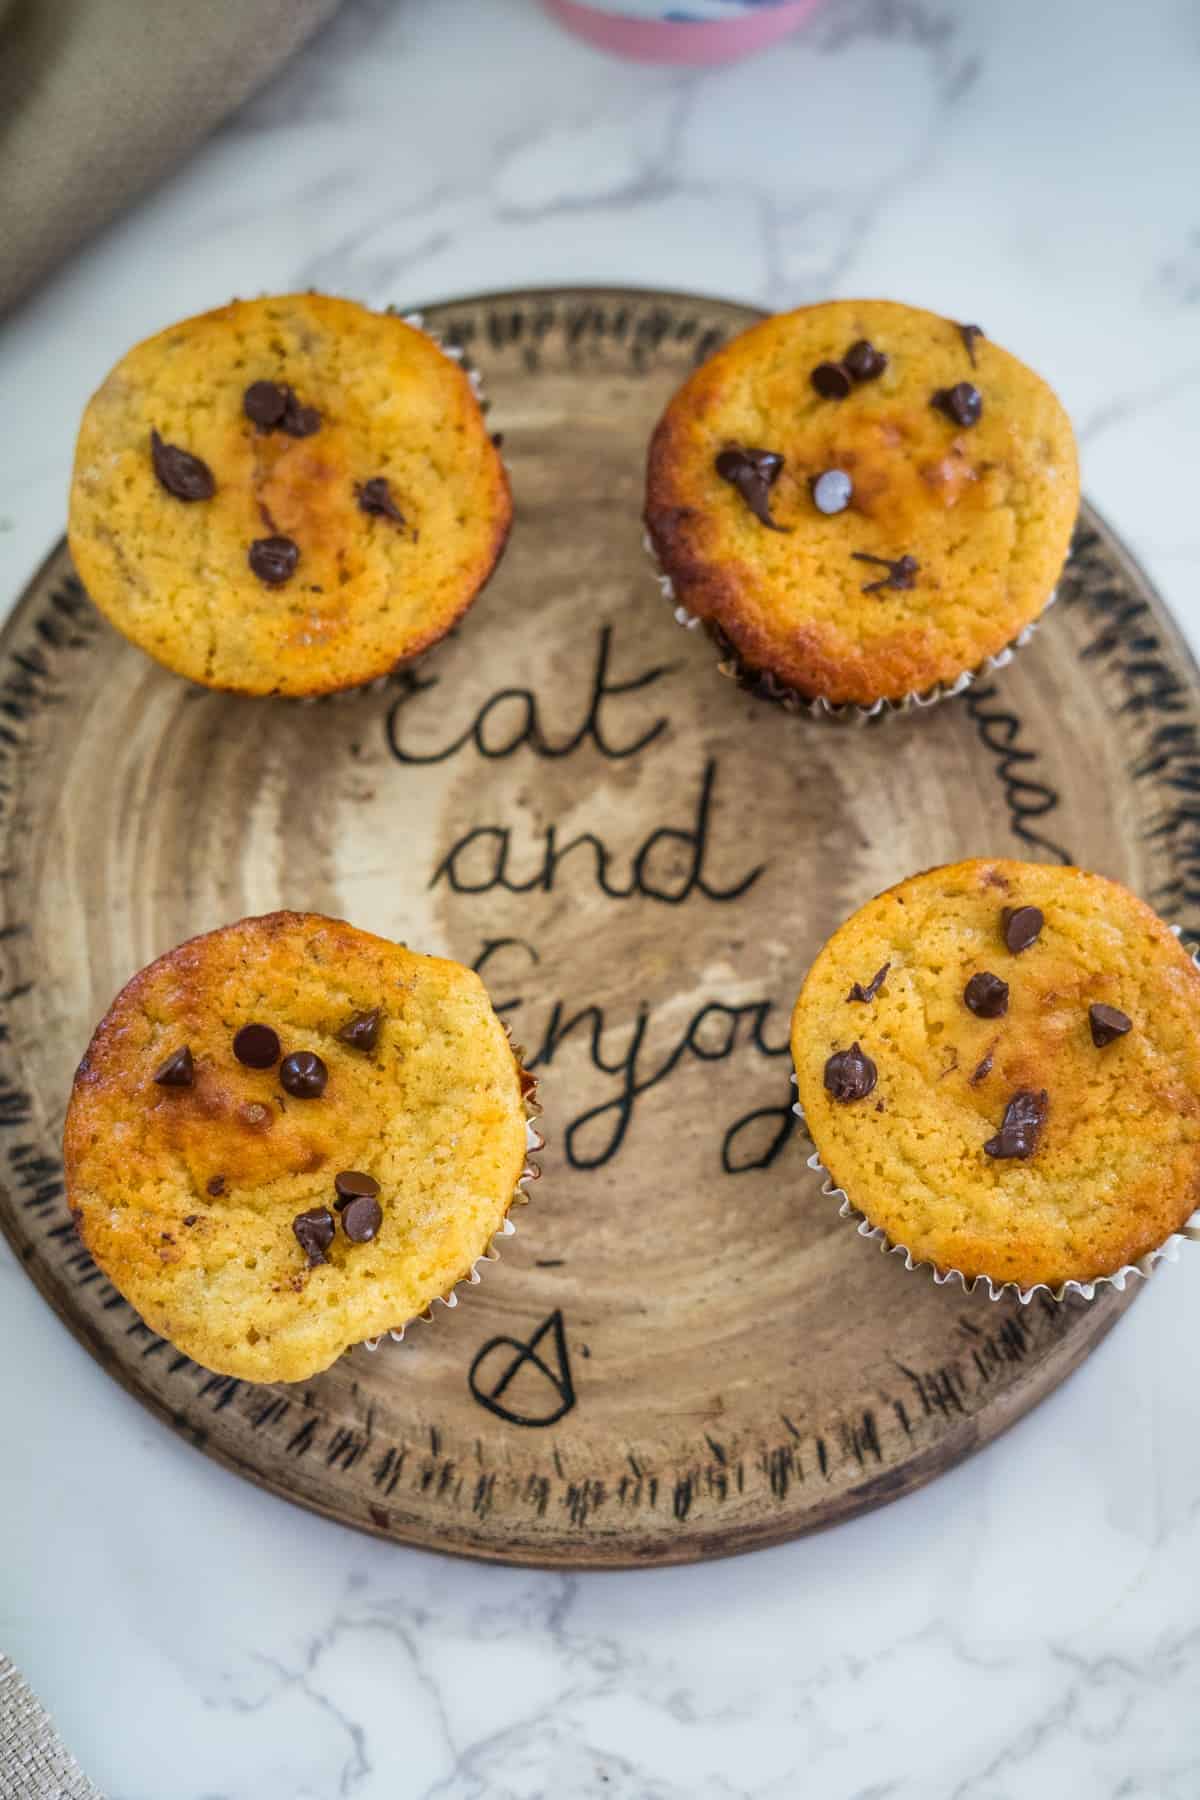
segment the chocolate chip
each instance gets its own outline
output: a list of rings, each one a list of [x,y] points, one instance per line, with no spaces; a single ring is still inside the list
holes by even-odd
[[[364,514],[384,516],[399,524],[405,524],[404,516],[393,500],[387,478],[379,476],[355,485],[355,492],[359,508]]]
[[[974,1086],[979,1085],[991,1071],[993,1064],[995,1046],[993,1045],[986,1053],[969,1078],[969,1085]]]
[[[281,1049],[279,1037],[273,1029],[261,1023],[252,1023],[240,1028],[233,1040],[233,1052],[238,1061],[249,1067],[260,1069],[270,1068],[279,1060]]]
[[[1002,930],[1005,944],[1012,954],[1020,954],[1031,946],[1041,933],[1044,923],[1044,914],[1039,908],[1031,906],[1004,909],[1002,913]]]
[[[247,387],[243,395],[243,410],[247,418],[261,429],[268,430],[280,423],[287,408],[289,390],[269,380],[259,380]]]
[[[877,1079],[877,1066],[856,1041],[850,1049],[836,1052],[826,1061],[824,1072],[824,1085],[834,1099],[843,1102],[851,1102],[865,1097],[874,1089]]]
[[[1105,1047],[1132,1030],[1132,1020],[1125,1013],[1104,1003],[1093,1003],[1089,1008],[1089,1019],[1093,1043],[1098,1048]]]
[[[271,587],[285,584],[295,571],[299,560],[299,548],[293,540],[285,536],[276,535],[252,541],[248,554],[249,565],[258,578]]]
[[[322,1059],[311,1051],[297,1051],[288,1056],[280,1066],[280,1081],[286,1092],[296,1098],[315,1098],[323,1095],[328,1079],[328,1070]]]
[[[958,329],[961,338],[970,360],[972,367],[976,366],[975,344],[978,339],[986,335],[981,327],[975,324],[959,324]]]
[[[354,1049],[366,1052],[374,1051],[377,1043],[381,1016],[379,1008],[369,1011],[355,1014],[341,1030],[338,1034],[339,1041]]]
[[[991,1019],[1001,1017],[1007,1012],[1009,999],[1009,985],[992,972],[981,972],[972,976],[965,986],[963,998],[968,1009],[978,1017]]]
[[[199,1215],[195,1214],[191,1214],[184,1217],[182,1222],[185,1227],[189,1227],[193,1226],[197,1223]]]
[[[1006,1106],[999,1132],[984,1144],[985,1153],[994,1158],[1026,1158],[1033,1154],[1048,1111],[1048,1095],[1046,1091],[1018,1090]]]
[[[340,1212],[353,1200],[361,1197],[372,1198],[377,1197],[380,1191],[379,1183],[367,1173],[347,1170],[339,1172],[334,1178],[334,1185],[337,1196],[335,1207]]]
[[[315,434],[319,430],[322,423],[322,417],[318,409],[301,404],[293,390],[287,388],[285,406],[279,425],[284,432],[294,437],[300,438]]]
[[[862,382],[878,379],[888,366],[888,357],[876,348],[867,340],[858,340],[847,352],[843,360],[843,366],[856,381]]]
[[[787,530],[775,522],[770,512],[769,493],[784,467],[784,459],[780,454],[764,449],[732,446],[717,454],[714,467],[718,475],[735,487],[747,507],[768,528],[778,531]]]
[[[222,1175],[218,1174],[209,1179],[206,1185],[206,1191],[210,1196],[217,1197],[224,1193],[227,1179]]]
[[[961,382],[949,388],[937,390],[931,397],[930,405],[942,412],[961,427],[970,427],[977,423],[982,414],[983,398],[978,388],[967,382]]]
[[[872,1002],[882,987],[890,968],[890,962],[885,962],[865,987],[856,981],[847,995],[847,1002]]]
[[[153,1078],[154,1082],[165,1087],[180,1088],[192,1086],[194,1077],[194,1067],[192,1054],[189,1047],[185,1045],[177,1050],[160,1065]]]
[[[885,576],[862,587],[862,593],[872,593],[883,589],[902,590],[912,589],[915,585],[915,577],[921,565],[909,554],[894,560],[860,552],[851,552],[852,559],[884,567],[888,572]]]
[[[852,379],[846,367],[839,363],[825,362],[816,366],[811,372],[810,380],[814,389],[822,398],[843,400],[851,391]]]
[[[346,1236],[354,1242],[370,1242],[376,1235],[382,1222],[382,1211],[377,1199],[368,1195],[362,1195],[349,1200],[342,1212],[342,1223]]]
[[[326,1262],[325,1252],[333,1241],[335,1230],[335,1221],[327,1208],[313,1208],[294,1217],[292,1228],[295,1236],[306,1256],[311,1267]]]
[[[215,480],[207,464],[181,447],[165,443],[155,429],[151,431],[151,453],[154,472],[161,486],[174,497],[187,502],[206,500],[212,497],[216,490]]]
[[[812,482],[811,490],[814,503],[820,512],[827,515],[835,515],[846,509],[852,499],[853,485],[849,474],[839,469],[832,469],[824,472]]]
[[[498,449],[502,448],[504,441],[504,435],[502,431],[496,431],[491,434],[491,441],[494,447]]]

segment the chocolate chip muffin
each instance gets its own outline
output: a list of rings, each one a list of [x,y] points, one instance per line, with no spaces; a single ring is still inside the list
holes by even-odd
[[[169,669],[207,686],[252,695],[315,696],[383,677],[439,641],[471,605],[500,557],[512,518],[508,481],[467,375],[426,334],[397,318],[341,299],[305,294],[237,302],[168,328],[129,351],[90,400],[80,427],[70,502],[69,543],[77,571],[95,603],[119,630]]]
[[[866,904],[833,935],[814,962],[793,1013],[792,1044],[801,1106],[820,1160],[855,1209],[918,1263],[1028,1289],[1092,1283],[1152,1256],[1200,1205],[1200,972],[1168,926],[1120,884],[1076,868],[977,859],[917,875]]]
[[[1071,424],[1046,383],[980,331],[913,308],[882,301],[834,301],[774,317],[738,336],[697,370],[674,397],[654,433],[649,452],[646,511],[649,540],[684,620],[702,619],[727,654],[727,670],[764,696],[807,710],[884,709],[958,689],[981,667],[997,666],[1049,602],[1067,553],[1078,504],[1077,460]]]
[[[347,1347],[404,1325],[467,1278],[501,1230],[525,1177],[532,1090],[477,974],[453,962],[420,955],[328,917],[282,912],[247,920],[193,939],[148,966],[124,987],[93,1037],[75,1078],[65,1129],[66,1191],[81,1237],[104,1272],[153,1329],[206,1368],[253,1381],[300,1381],[329,1366]]]

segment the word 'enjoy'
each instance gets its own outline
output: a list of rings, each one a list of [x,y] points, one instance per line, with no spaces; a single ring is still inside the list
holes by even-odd
[[[529,1024],[514,1025],[514,1035],[526,1043],[524,1066],[533,1072],[551,1066],[567,1039],[582,1036],[592,1068],[615,1080],[616,1092],[568,1122],[561,1139],[568,1164],[575,1169],[596,1169],[608,1163],[620,1149],[633,1122],[639,1099],[674,1074],[688,1058],[704,1062],[723,1062],[739,1048],[749,1048],[769,1059],[789,1056],[789,1042],[771,1042],[766,1031],[775,1003],[766,999],[734,1005],[710,1000],[700,1005],[674,1043],[664,1051],[651,1049],[653,1010],[641,1000],[623,1043],[612,1043],[614,1031],[601,1007],[593,1003],[572,1010],[561,1000],[555,1000],[533,1048]],[[789,1099],[780,1105],[757,1108],[732,1123],[722,1136],[721,1161],[725,1173],[738,1174],[771,1166],[786,1144],[795,1123]],[[535,966],[541,961],[536,947],[520,938],[507,937],[486,941],[473,966],[480,974],[499,954],[517,951]],[[493,1003],[501,1018],[514,1013],[525,1004],[520,994]]]

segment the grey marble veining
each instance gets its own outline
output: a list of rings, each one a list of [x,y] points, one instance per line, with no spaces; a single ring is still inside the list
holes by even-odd
[[[913,1499],[831,1534],[725,1565],[580,1579],[471,1567],[364,1541],[282,1505],[205,1462],[143,1415],[70,1338],[0,1253],[7,1451],[0,1461],[0,1636],[109,1800],[591,1800],[1195,1800],[1200,1793],[1200,1453],[1194,1369],[1200,1254],[1167,1270],[1077,1376],[1004,1440]],[[621,281],[727,294],[772,306],[839,293],[891,294],[978,321],[1052,377],[1080,425],[1087,491],[1140,553],[1200,646],[1200,537],[1195,498],[1200,341],[1199,32],[1181,0],[1130,5],[832,0],[804,33],[756,62],[702,73],[623,66],[570,41],[520,0],[350,0],[334,26],[197,157],[0,327],[0,594],[7,603],[60,530],[75,422],[87,394],[132,338],[234,293],[317,284],[373,302],[423,300],[526,283]]]

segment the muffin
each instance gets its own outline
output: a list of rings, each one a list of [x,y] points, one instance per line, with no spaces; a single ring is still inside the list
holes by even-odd
[[[910,307],[883,301],[835,301],[770,318],[735,338],[698,369],[672,399],[650,442],[645,516],[649,542],[684,619],[701,619],[730,658],[728,669],[763,696],[816,712],[845,707],[878,711],[960,690],[981,669],[998,666],[1049,603],[1068,550],[1080,494],[1072,425],[1048,385],[980,331]]]
[[[104,1272],[153,1329],[206,1368],[252,1381],[300,1381],[328,1367],[347,1347],[404,1325],[467,1278],[501,1232],[527,1170],[527,1111],[532,1090],[477,974],[454,962],[420,955],[332,918],[280,911],[195,937],[142,970],[124,987],[98,1028],[76,1074],[65,1125],[66,1193],[80,1236]]]
[[[502,554],[512,515],[507,479],[468,376],[428,335],[399,319],[341,299],[304,294],[232,303],[169,328],[136,346],[118,363],[85,409],[78,439],[69,509],[69,545],[78,572],[93,601],[118,629],[167,668],[205,686],[251,695],[317,696],[381,678],[438,642],[471,605]]]
[[[792,1047],[801,1108],[820,1161],[857,1213],[918,1264],[1021,1289],[1087,1287],[1151,1258],[1200,1206],[1200,973],[1170,928],[1120,884],[1078,868],[975,859],[919,874],[869,902],[834,933],[812,966],[793,1013]]]

